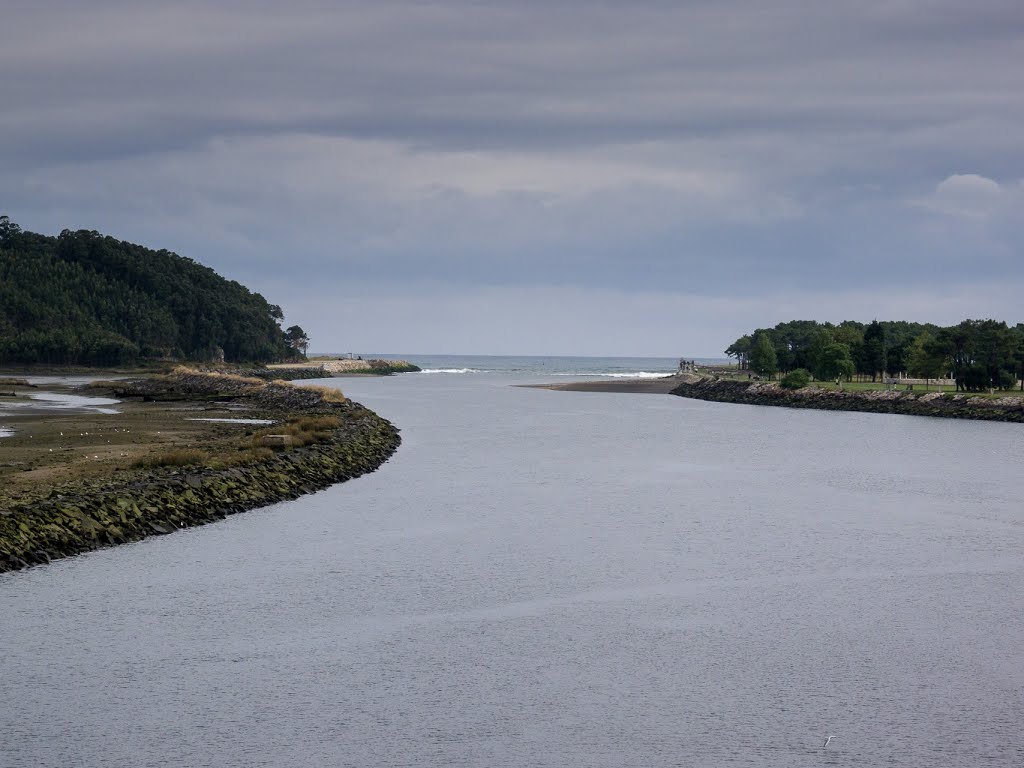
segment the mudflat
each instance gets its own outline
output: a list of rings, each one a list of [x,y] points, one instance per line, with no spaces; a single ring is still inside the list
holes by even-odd
[[[233,449],[261,426],[240,421],[266,415],[251,408],[222,402],[144,402],[138,399],[115,402],[111,389],[103,386],[88,389],[61,383],[46,383],[33,386],[10,379],[0,387],[0,428],[6,436],[0,438],[0,510],[13,503],[22,503],[47,496],[55,486],[83,479],[113,479],[121,475],[127,479],[134,466],[176,449],[198,449],[217,453]],[[201,421],[209,418],[230,420],[223,422]],[[55,396],[57,401],[37,398]]]

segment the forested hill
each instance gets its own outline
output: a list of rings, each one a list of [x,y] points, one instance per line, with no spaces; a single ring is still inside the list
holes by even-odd
[[[5,216],[0,216],[0,365],[22,363],[101,365],[133,364],[147,358],[207,360],[217,358],[222,350],[226,361],[265,362],[294,357],[279,323],[284,318],[281,309],[238,283],[224,279],[209,268],[165,250],[156,251],[91,231],[64,232],[54,237],[23,231]]]

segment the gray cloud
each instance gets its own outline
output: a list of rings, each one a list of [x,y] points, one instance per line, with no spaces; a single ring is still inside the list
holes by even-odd
[[[1022,285],[1019,248],[1024,158],[1017,146],[1024,105],[1020,82],[1024,13],[1016,0],[966,4],[944,0],[826,4],[806,0],[689,2],[484,2],[291,4],[187,3],[160,7],[102,0],[88,6],[44,0],[4,10],[0,44],[0,92],[0,206],[28,229],[86,227],[185,253],[271,295],[283,270],[314,293],[346,282],[418,290],[539,290],[545,286],[646,295],[670,287],[682,294],[749,302],[763,311],[762,295],[848,296],[877,287],[931,295],[944,308],[949,289],[982,302],[984,291],[963,286]],[[327,329],[327,309],[303,325]],[[972,310],[963,300],[965,314],[993,314],[984,302]],[[447,348],[440,329],[433,352]]]

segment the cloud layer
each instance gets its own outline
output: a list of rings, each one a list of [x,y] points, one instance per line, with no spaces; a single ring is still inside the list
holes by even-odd
[[[1002,297],[1024,289],[1020,244],[1024,218],[1024,157],[1016,147],[1024,106],[1019,80],[1024,46],[1024,13],[1017,2],[962,3],[933,0],[823,4],[809,0],[689,2],[483,2],[291,4],[177,4],[168,8],[102,0],[87,7],[45,0],[5,11],[0,33],[0,68],[18,75],[0,80],[0,207],[27,229],[90,228],[188,255],[266,294],[309,331],[317,348],[387,351],[717,355],[735,336],[736,316],[760,326],[809,312],[949,322],[970,315],[1022,320]],[[336,323],[340,304],[370,308],[367,291],[402,299],[383,316],[364,314]],[[601,324],[610,304],[628,307],[611,330]],[[408,309],[443,306],[424,326]],[[524,305],[556,300],[573,311],[553,312]],[[678,330],[660,333],[645,315]]]

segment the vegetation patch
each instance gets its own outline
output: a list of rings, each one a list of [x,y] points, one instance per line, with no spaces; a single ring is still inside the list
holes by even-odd
[[[811,375],[805,368],[798,368],[785,374],[781,380],[780,386],[785,389],[799,389],[808,386],[811,380]]]
[[[303,388],[309,391],[314,392],[320,395],[324,402],[333,403],[343,403],[346,399],[343,393],[339,389],[324,386],[311,385]]]
[[[773,328],[761,328],[736,340],[725,351],[747,375],[771,380],[778,374],[804,367],[820,382],[849,381],[880,383],[888,379],[929,387],[932,380],[942,379],[959,391],[979,393],[1024,388],[1024,323],[1011,327],[1004,321],[967,319],[956,325],[948,327],[902,321],[821,323],[814,321],[792,321],[778,324]]]
[[[131,466],[139,468],[178,467],[203,465],[209,461],[210,454],[205,451],[197,449],[181,448],[175,450],[139,459],[133,462]]]
[[[269,435],[287,435],[291,438],[289,442],[291,447],[301,447],[329,440],[337,429],[341,426],[340,420],[333,416],[314,416],[298,418],[273,427],[256,432],[251,439],[254,446],[260,446],[265,444],[265,438]]]

